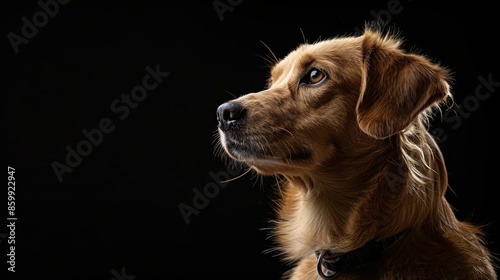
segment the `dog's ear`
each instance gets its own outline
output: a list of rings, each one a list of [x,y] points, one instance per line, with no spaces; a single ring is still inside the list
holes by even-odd
[[[423,56],[404,52],[400,47],[400,42],[397,38],[367,29],[361,37],[362,42],[363,70],[363,81],[359,99],[356,108],[357,119],[361,130],[373,137],[380,139],[385,138],[402,131],[423,111],[432,105],[451,97],[449,83],[450,78],[447,69],[431,62]]]

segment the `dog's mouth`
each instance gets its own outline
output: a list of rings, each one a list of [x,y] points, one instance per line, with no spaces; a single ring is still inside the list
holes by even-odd
[[[220,135],[220,142],[226,153],[232,158],[237,161],[245,163],[250,166],[260,167],[267,166],[299,165],[310,159],[312,156],[310,149],[303,147],[295,147],[284,144],[281,140],[280,144],[276,143],[277,141],[263,140],[262,137],[254,137],[236,138],[222,132]]]

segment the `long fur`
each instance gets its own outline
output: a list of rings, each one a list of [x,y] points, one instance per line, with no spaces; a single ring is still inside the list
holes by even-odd
[[[336,279],[496,279],[493,257],[485,245],[481,227],[467,222],[457,220],[445,196],[448,185],[445,162],[438,146],[427,129],[429,121],[444,103],[452,99],[450,88],[451,77],[447,69],[422,55],[404,52],[399,36],[368,27],[361,36],[335,38],[299,46],[272,67],[268,88],[262,91],[245,95],[230,101],[218,109],[220,142],[226,157],[247,165],[260,174],[284,176],[280,189],[281,198],[277,206],[274,237],[285,260],[296,265],[284,276],[290,279],[317,279],[315,250],[326,249],[341,253],[361,247],[371,240],[385,238],[400,233],[401,237],[378,259],[366,266],[339,274]],[[326,76],[318,84],[300,82],[315,68]]]

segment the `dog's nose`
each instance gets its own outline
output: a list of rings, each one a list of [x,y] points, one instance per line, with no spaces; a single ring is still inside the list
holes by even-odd
[[[227,102],[220,105],[217,109],[217,116],[218,126],[222,131],[226,131],[230,128],[234,126],[237,122],[243,118],[245,114],[245,108],[240,104],[236,102]]]

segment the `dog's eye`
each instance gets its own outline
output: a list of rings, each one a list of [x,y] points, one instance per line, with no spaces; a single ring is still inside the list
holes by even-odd
[[[316,68],[311,68],[302,78],[300,81],[300,84],[306,84],[313,85],[317,84],[321,82],[326,78],[326,74],[320,70]]]

